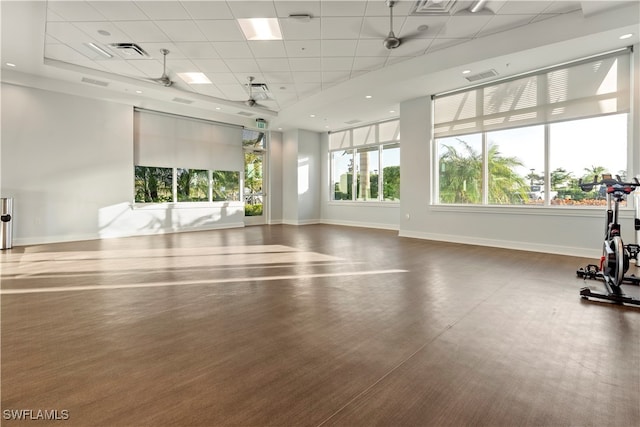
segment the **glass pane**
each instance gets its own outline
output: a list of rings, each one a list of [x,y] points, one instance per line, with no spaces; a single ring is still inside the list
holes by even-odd
[[[177,202],[202,201],[208,201],[209,179],[207,170],[187,169],[177,168]]]
[[[260,131],[245,129],[243,129],[243,135],[242,133],[243,141],[243,147],[248,147],[256,149],[265,149],[265,133]]]
[[[261,153],[249,152],[245,152],[245,187],[244,191],[245,205],[245,216],[259,216],[263,214],[263,156]]]
[[[436,140],[438,153],[439,187],[439,202],[445,204],[461,203],[466,204],[482,204],[482,134],[465,135],[467,136],[442,138]]]
[[[383,145],[382,159],[383,175],[383,200],[388,201],[400,201],[400,148],[399,144]]]
[[[490,204],[542,204],[544,199],[544,125],[527,127],[491,132],[487,133],[488,145],[488,187],[489,195],[488,200]]]
[[[552,190],[557,191],[557,199],[551,203],[562,205],[605,205],[605,188],[595,188],[590,192],[583,192],[578,185],[580,177],[585,181],[593,181],[595,174],[600,180],[603,173],[620,176],[623,180],[627,179],[627,114],[621,114],[550,124],[550,157]]]
[[[378,146],[373,148],[356,150],[356,167],[358,176],[357,189],[357,200],[363,201],[372,200],[378,200],[379,152]]]
[[[332,167],[332,188],[333,200],[352,200],[353,158],[352,150],[346,151],[337,151],[331,153]]]
[[[240,201],[240,174],[236,171],[213,171],[212,175],[213,181],[213,201]]]
[[[172,168],[167,168],[140,166],[135,166],[135,176],[134,180],[135,190],[135,202],[141,203],[150,202],[173,202],[172,188],[173,172]]]

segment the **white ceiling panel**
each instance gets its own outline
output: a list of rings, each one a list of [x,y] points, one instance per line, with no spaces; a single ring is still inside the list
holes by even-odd
[[[232,72],[240,73],[244,73],[248,72],[252,73],[256,73],[260,71],[260,68],[256,60],[252,59],[229,59],[225,61],[227,65]]]
[[[350,57],[321,57],[322,71],[349,71],[352,69],[354,60],[352,56]]]
[[[219,58],[219,55],[210,42],[176,42],[175,44],[185,56],[193,59],[200,58],[209,58],[207,59]]]
[[[275,73],[271,72],[265,72],[264,75],[265,79],[271,84],[285,85],[285,89],[280,90],[287,90],[287,85],[292,84],[294,80],[292,72],[279,72]],[[273,89],[273,87],[270,88]]]
[[[388,18],[378,17],[365,17],[362,23],[360,38],[370,38],[383,39],[388,35],[390,28],[390,23]],[[405,19],[404,17],[394,17],[393,24],[394,33],[395,32],[397,36],[404,23]]]
[[[303,72],[299,71],[293,73],[294,83],[314,83],[322,81],[322,73],[319,71],[311,71]]]
[[[231,11],[226,2],[222,1],[183,1],[182,5],[188,12],[192,19],[202,20],[213,19],[234,19]]]
[[[265,58],[260,60],[259,64],[260,68],[263,72],[289,71],[290,69],[289,64],[289,60],[286,58]]]
[[[55,14],[67,21],[103,21],[108,19],[95,8],[86,2],[68,1],[50,1],[48,6]]]
[[[289,18],[280,18],[279,20],[283,38],[286,40],[305,40],[314,39],[316,40],[320,38],[321,19],[317,18],[314,18],[308,21],[304,20]]]
[[[132,21],[149,19],[142,10],[138,8],[134,2],[124,1],[111,1],[107,0],[105,1],[92,1],[88,3],[101,13],[105,18],[111,21]],[[72,1],[72,3],[83,3],[78,1]]]
[[[523,14],[533,14],[531,15],[539,14],[549,7],[550,2],[540,1],[507,1],[500,9],[498,13],[501,15],[508,14],[514,14],[518,15]]]
[[[365,56],[370,56],[368,57],[376,56],[380,57],[385,58],[390,54],[389,50],[385,49],[383,46],[382,40],[370,39],[364,39],[358,41],[356,52],[356,57]]]
[[[258,59],[267,58],[282,58],[287,56],[284,44],[282,41],[278,40],[276,41],[270,40],[268,41],[249,41],[248,44],[252,52],[254,57]]]
[[[156,21],[159,28],[174,42],[201,42],[208,41],[208,39],[200,30],[194,21],[190,20],[161,20]]]
[[[333,17],[336,16],[351,16],[360,17],[364,16],[367,2],[365,1],[325,1],[321,3],[321,11],[323,16]]]
[[[497,15],[486,25],[482,29],[477,36],[481,37],[500,32],[506,31],[529,23],[535,16],[530,15]]]
[[[124,40],[128,40],[129,36],[118,28],[112,22],[100,21],[98,22],[75,22],[74,25],[88,35],[93,39],[106,44],[120,42]],[[104,31],[108,32],[109,34],[105,36]]]
[[[47,34],[62,43],[74,43],[78,42],[80,43],[93,41],[88,35],[71,23],[65,22],[51,22],[47,28]]]
[[[315,58],[291,58],[290,61],[291,70],[294,72],[303,71],[313,71],[321,69],[321,62],[319,57]]]
[[[190,19],[191,17],[183,6],[181,2],[169,1],[153,1],[146,0],[142,1],[137,1],[136,4],[151,20],[177,20]]]
[[[321,37],[324,39],[358,39],[360,35],[360,31],[363,19],[360,17],[330,17],[326,18],[323,18],[321,30]]]
[[[319,17],[321,13],[321,5],[319,0],[297,1],[291,1],[283,0],[285,1],[276,0],[274,3],[278,17],[283,18],[293,14],[308,14],[314,17]]]
[[[327,40],[323,41],[321,51],[322,56],[334,56],[336,57],[340,56],[353,57],[355,54],[358,42],[357,40]]]
[[[438,37],[455,38],[470,38],[476,35],[494,16],[488,15],[481,15],[479,16],[452,16],[445,25],[443,29],[438,33]]]
[[[382,57],[374,56],[370,57],[364,56],[360,56],[353,59],[353,70],[362,71],[375,70],[383,67],[386,62],[387,57]]]
[[[227,3],[236,19],[249,18],[273,18],[277,17],[276,10],[272,1],[230,1]]]
[[[309,40],[299,41],[285,41],[285,45],[288,57],[292,58],[297,57],[319,57],[321,54],[321,42],[318,40]]]
[[[197,68],[202,72],[209,73],[227,73],[230,71],[228,67],[223,59],[192,59],[192,61]]]
[[[229,58],[233,59],[240,58],[253,58],[251,50],[247,42],[214,42],[213,45],[220,57],[225,58]]]
[[[168,49],[170,52],[167,58],[174,59],[182,59],[186,58],[186,54],[185,56],[176,45],[170,42],[163,42],[161,43],[140,43],[139,46],[147,52],[151,59],[157,59],[162,62],[163,56],[160,49]]]
[[[153,21],[120,21],[112,23],[130,37],[126,40],[122,40],[119,42],[134,42],[138,43],[153,42],[164,42],[170,40],[166,34],[160,30],[160,29]]]
[[[205,72],[205,74],[215,85],[222,84],[236,84],[240,83],[237,78],[235,74],[228,72]],[[242,83],[246,83],[244,80]]]
[[[246,40],[238,24],[235,20],[200,20],[195,21],[201,31],[209,41],[244,41]]]

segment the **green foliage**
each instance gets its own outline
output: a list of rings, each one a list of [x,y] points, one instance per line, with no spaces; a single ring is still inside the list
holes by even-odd
[[[150,167],[142,166],[135,166],[134,170],[135,202],[139,203],[152,202],[169,202],[173,201],[172,190],[172,184],[173,172],[171,168]]]
[[[245,216],[258,216],[262,215],[263,211],[263,204],[245,204]]]
[[[400,199],[400,166],[388,166],[383,169],[383,200],[392,200],[396,201]]]

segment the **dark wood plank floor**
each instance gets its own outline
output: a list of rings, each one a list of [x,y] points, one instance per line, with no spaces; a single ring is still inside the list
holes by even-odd
[[[576,268],[594,260],[401,238],[394,231],[316,225],[310,226],[274,226],[22,247],[1,253],[1,381],[2,425],[129,426],[640,426],[640,309],[582,300],[577,291],[586,284],[575,276]],[[36,418],[39,410],[56,411],[68,421],[45,422],[7,420],[14,411]]]

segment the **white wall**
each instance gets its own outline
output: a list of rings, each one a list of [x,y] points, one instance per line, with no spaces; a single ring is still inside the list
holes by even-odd
[[[243,226],[243,205],[239,202],[204,207],[194,204],[181,207],[168,205],[131,208],[134,192],[133,175],[133,110],[131,106],[7,84],[2,84],[2,103],[0,196],[14,198],[14,216],[13,227],[14,245],[18,245],[190,230]]]
[[[321,179],[320,174],[321,163],[320,156],[320,138],[319,133],[297,129],[284,132],[283,143],[282,177],[283,181],[283,222],[287,224],[299,225],[319,223],[321,215],[320,198]]]

